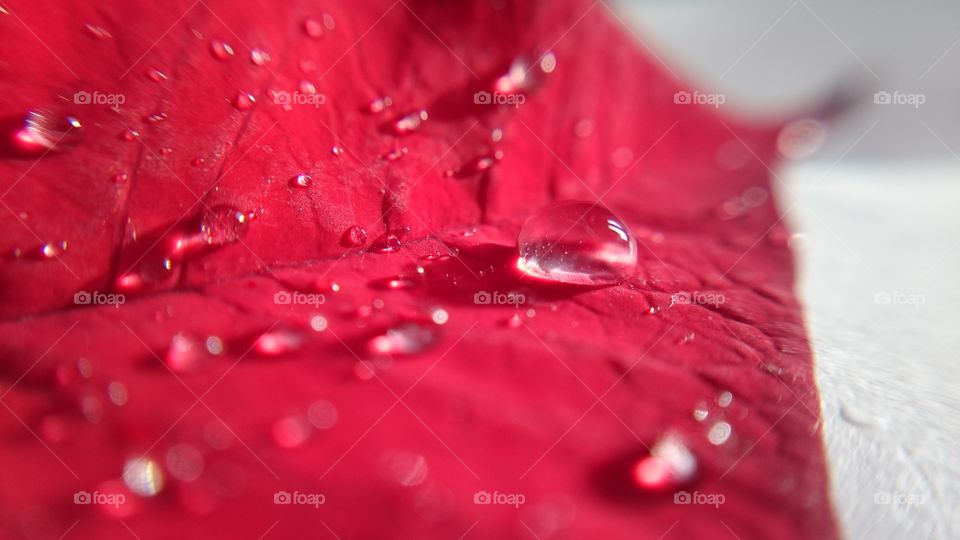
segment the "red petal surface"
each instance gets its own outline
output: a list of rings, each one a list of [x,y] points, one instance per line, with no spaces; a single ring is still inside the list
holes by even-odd
[[[682,88],[653,57],[640,51],[602,4],[583,2],[405,2],[127,1],[77,5],[38,0],[5,2],[0,18],[2,157],[2,373],[0,525],[8,538],[241,538],[661,538],[834,538],[816,395],[784,228],[767,193],[777,130],[741,125],[707,107],[674,105],[673,94]],[[521,279],[513,269],[515,236],[526,217],[555,199],[599,199],[632,226],[642,246],[638,275],[619,286],[594,289],[549,287]],[[146,287],[117,286],[119,276],[162,261],[179,235],[217,207],[250,214],[243,240],[173,258],[169,274]],[[690,484],[645,490],[633,481],[633,466],[663,437],[680,438],[697,459],[698,472]],[[80,119],[82,137],[47,153],[26,151],[13,139],[26,112],[40,108]],[[479,105],[473,101],[519,58],[534,62],[548,50],[557,56],[556,71],[538,76],[519,107]],[[385,357],[367,342],[400,320],[423,320],[436,342],[413,355]],[[172,343],[219,336],[225,350],[190,371],[171,371],[164,362]],[[315,84],[324,104],[281,107],[272,92],[301,89],[303,80]],[[474,304],[474,292],[523,291],[529,301],[521,307]],[[75,304],[77,291],[127,294],[122,306]],[[419,129],[401,137],[390,127],[397,118],[422,109],[430,116]],[[125,494],[122,506],[74,504],[75,493]],[[322,506],[273,504],[276,492],[324,495]],[[73,102],[79,91],[125,97],[120,108]],[[480,491],[523,495],[522,505],[473,504]],[[723,497],[722,504],[674,504],[677,489]],[[338,414],[312,426],[303,420],[317,401],[332,403]],[[684,290],[723,295],[722,304],[676,303]],[[275,294],[325,295],[323,305],[277,304]],[[121,481],[124,463],[142,456],[157,466]],[[137,481],[159,477],[165,480],[155,497],[133,494]],[[728,440],[713,445],[707,437],[719,420],[732,427]],[[235,54],[221,61],[210,51],[212,39],[230,43]],[[399,235],[400,250],[365,249],[390,234]],[[743,213],[724,204],[748,194],[759,203]],[[363,109],[384,95],[393,103],[381,113]],[[489,170],[476,165],[498,149],[504,154]],[[251,48],[271,55],[263,67],[250,62]],[[238,92],[257,98],[250,108],[234,106]],[[448,314],[445,325],[429,321],[437,307]],[[309,188],[290,185],[298,174],[310,175]],[[454,246],[460,256],[425,260]],[[42,257],[41,245],[68,245]],[[723,391],[734,397],[726,407],[716,403]],[[399,275],[414,286],[389,287]]]

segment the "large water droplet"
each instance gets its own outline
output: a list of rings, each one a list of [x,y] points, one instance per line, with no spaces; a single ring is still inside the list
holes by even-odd
[[[528,219],[521,229],[518,239],[519,258],[517,264],[518,268],[527,275],[552,281],[585,285],[594,285],[616,283],[631,275],[637,263],[637,241],[625,224],[608,209],[598,204],[572,201],[564,201],[543,208]]]
[[[341,240],[342,244],[347,247],[356,247],[364,245],[367,240],[367,233],[360,225],[353,225],[344,231]]]
[[[202,238],[208,245],[219,246],[234,242],[240,239],[245,233],[250,220],[248,215],[230,206],[220,205],[212,208],[205,212],[201,219],[200,230]]]
[[[71,116],[64,116],[47,109],[36,109],[27,113],[24,119],[23,127],[14,133],[14,147],[20,152],[30,155],[38,155],[49,150],[66,148],[79,142],[82,126],[79,120]]]
[[[680,440],[674,436],[666,436],[657,442],[651,449],[650,454],[639,459],[635,464],[632,472],[635,483],[642,488],[654,491],[670,489],[692,480],[697,470],[697,460],[687,446]]]
[[[416,354],[426,349],[435,343],[437,339],[437,332],[433,328],[414,322],[407,322],[389,329],[382,334],[374,337],[368,343],[369,351],[374,354],[383,355],[409,355]]]

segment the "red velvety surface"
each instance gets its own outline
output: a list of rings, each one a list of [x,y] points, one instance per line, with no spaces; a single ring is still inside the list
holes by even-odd
[[[4,203],[0,252],[35,251],[43,242],[66,240],[70,248],[58,259],[6,257],[0,269],[3,362],[0,521],[5,537],[121,538],[224,537],[458,538],[656,538],[660,537],[829,538],[838,535],[829,504],[811,356],[796,299],[786,232],[771,201],[734,219],[721,219],[716,209],[751,187],[768,188],[776,129],[744,126],[705,107],[673,105],[679,83],[624,33],[602,5],[580,2],[455,3],[360,0],[340,5],[305,2],[105,2],[97,6],[13,1],[0,19],[1,116],[7,125],[33,107],[60,106],[78,90],[122,92],[128,99],[118,113],[101,106],[74,107],[85,132],[80,145],[35,159],[6,148],[0,163]],[[557,198],[595,200],[597,194],[634,229],[642,243],[638,274],[622,286],[596,289],[552,288],[522,280],[510,270],[511,243],[526,216]],[[259,214],[242,241],[192,259],[164,286],[129,296],[120,308],[73,305],[75,291],[110,291],[116,278],[165,232],[221,203]],[[167,449],[180,442],[201,449],[205,470],[197,482],[168,480],[158,496],[131,499],[123,521],[97,507],[73,505],[72,494],[118,479],[125,460],[145,453],[163,465]],[[723,506],[673,505],[672,491],[647,493],[630,484],[630,464],[666,433],[680,434],[699,460],[699,478],[685,489],[725,495]],[[437,305],[450,313],[437,345],[360,381],[355,373],[368,337],[402,317],[426,316]],[[474,105],[472,97],[520,56],[535,57],[551,48],[559,65],[518,108]],[[228,350],[199,372],[175,376],[160,363],[174,333],[221,336]],[[277,447],[270,432],[275,421],[323,399],[338,407],[338,421],[293,450]],[[318,311],[331,325],[299,350],[273,359],[248,352],[254,337],[275,326],[305,329]],[[350,225],[364,225],[371,239],[390,229],[410,228],[398,253],[377,254],[341,245],[342,234]],[[476,290],[526,290],[536,314],[517,329],[505,324],[514,308],[473,304]],[[313,80],[328,102],[286,111],[272,103],[270,89],[295,90],[300,79]],[[428,474],[420,485],[405,487],[392,480],[384,461],[397,454],[424,456]],[[341,285],[320,308],[274,304],[278,290],[312,291],[316,281]],[[420,131],[401,138],[384,129],[394,117],[422,108],[431,115]],[[443,174],[495,149],[505,156],[490,172],[451,178]],[[720,292],[727,300],[719,307],[671,304],[671,294],[694,290]],[[273,505],[277,490],[325,493],[322,507]],[[419,287],[386,291],[369,285],[374,280],[415,273],[418,262],[426,269]],[[478,490],[525,494],[522,507],[473,505]],[[698,423],[692,409],[728,389],[734,404]],[[318,40],[306,36],[300,23],[330,12],[337,26]],[[204,442],[204,429],[223,422],[235,436],[227,449],[212,448]],[[732,424],[730,441],[714,447],[704,435],[717,414]],[[90,360],[93,376],[62,383],[56,375],[81,357]],[[422,261],[451,238],[458,238],[460,259]],[[238,54],[224,62],[209,54],[211,37],[230,42]],[[130,395],[124,406],[110,404],[105,390],[110,381],[122,381]],[[101,422],[89,423],[78,404],[93,397],[106,408]],[[253,109],[238,112],[229,102],[241,89],[259,96]],[[719,167],[716,156],[732,148],[746,159],[735,171]],[[381,115],[360,112],[365,103],[384,94],[395,104]],[[262,47],[273,56],[267,68],[250,63],[247,47]],[[287,180],[301,171],[313,175],[311,189],[292,189]],[[65,437],[44,440],[44,424],[63,424]],[[94,39],[82,23],[103,25],[113,38]],[[356,314],[376,298],[385,304],[366,318]],[[159,84],[144,76],[151,66],[170,76]],[[620,147],[633,152],[626,166],[610,157]],[[397,162],[381,157],[399,146],[410,152]],[[586,138],[573,134],[583,118],[594,126]],[[127,126],[141,131],[140,142],[120,139]],[[153,125],[142,119],[159,111],[169,118]],[[301,60],[315,61],[316,73],[303,74]],[[454,232],[483,225],[472,239]],[[493,128],[503,128],[503,142],[490,142]]]

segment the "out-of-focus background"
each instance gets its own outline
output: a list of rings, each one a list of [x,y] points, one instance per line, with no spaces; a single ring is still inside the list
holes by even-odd
[[[960,271],[960,3],[943,0],[904,2],[893,0],[784,0],[744,1],[608,0],[613,15],[671,70],[705,94],[724,95],[723,111],[763,121],[807,110],[838,91],[852,91],[856,97],[850,109],[827,124],[822,145],[814,154],[778,165],[774,183],[781,208],[796,234],[791,243],[800,259],[799,288],[815,353],[835,509],[848,538],[960,538],[960,360],[960,288],[955,284]]]

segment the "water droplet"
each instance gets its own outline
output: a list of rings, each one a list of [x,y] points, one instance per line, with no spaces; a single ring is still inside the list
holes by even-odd
[[[120,136],[122,140],[129,142],[137,140],[140,136],[140,132],[132,128],[128,128],[122,132]]]
[[[203,470],[203,457],[199,450],[195,447],[187,444],[177,444],[168,449],[165,461],[168,469],[173,477],[184,482],[191,482],[199,478]]]
[[[154,460],[142,457],[128,460],[124,465],[123,470],[123,482],[132,492],[138,495],[146,497],[154,496],[162,490],[164,483],[164,477],[160,466]]]
[[[449,177],[461,177],[470,176],[491,169],[497,162],[503,158],[503,151],[497,150],[492,154],[479,157],[472,160],[455,170],[448,170],[445,174]]]
[[[14,133],[14,148],[28,155],[39,155],[49,150],[57,149],[58,150],[73,146],[78,143],[82,133],[80,129],[82,126],[79,120],[71,116],[62,116],[50,110],[44,109],[36,109],[27,113],[24,119],[23,127]]]
[[[553,204],[537,212],[524,223],[518,238],[519,257],[517,265],[520,270],[530,276],[558,282],[587,285],[616,283],[631,275],[637,263],[637,245],[636,240],[625,224],[605,207],[584,202],[565,201]]]
[[[804,118],[787,124],[780,132],[777,139],[777,149],[785,158],[798,160],[811,156],[821,147],[826,138],[826,128],[823,123],[816,119]]]
[[[259,354],[267,356],[276,356],[296,351],[304,344],[305,336],[301,332],[289,329],[276,329],[263,334],[255,341],[254,348]]]
[[[249,216],[233,207],[222,205],[218,205],[206,211],[202,217],[200,227],[201,238],[209,245],[216,246],[228,244],[239,240],[245,233],[250,220]]]
[[[326,318],[321,315],[314,315],[310,320],[310,325],[313,330],[317,332],[321,332],[326,330],[328,326],[328,322]]]
[[[694,410],[693,413],[693,417],[699,422],[704,421],[709,415],[709,411],[705,402],[700,402]]]
[[[156,82],[160,82],[168,78],[166,74],[156,68],[150,68],[147,72],[147,77],[152,81]]]
[[[206,348],[199,338],[190,335],[182,332],[179,332],[172,337],[165,356],[165,363],[173,372],[182,373],[194,371],[202,367],[208,359]]]
[[[413,132],[419,129],[422,125],[422,123],[428,119],[428,115],[425,110],[421,110],[406,115],[400,118],[393,123],[393,132],[397,135],[405,135]]]
[[[367,112],[374,113],[374,114],[382,112],[388,108],[392,107],[392,98],[385,96],[383,97],[379,97],[372,100],[367,104],[366,108]]]
[[[289,416],[277,420],[273,425],[272,431],[274,440],[279,447],[286,448],[295,448],[304,444],[309,438],[311,431],[311,426],[304,418],[297,416]]]
[[[234,49],[227,43],[217,39],[215,39],[210,41],[210,50],[214,57],[220,60],[226,60],[234,55]]]
[[[342,148],[344,147],[337,146],[333,146],[331,149],[331,154],[335,156],[340,156],[346,151]]]
[[[672,489],[693,479],[697,470],[697,461],[694,455],[682,441],[674,436],[667,436],[657,442],[651,450],[649,455],[643,457],[636,462],[632,470],[634,482],[643,489],[656,491]]]
[[[324,26],[328,30],[333,30],[335,27],[335,21],[332,16],[328,13],[324,13],[322,17]]]
[[[394,232],[387,232],[373,243],[369,249],[370,252],[383,254],[397,252],[401,246],[401,242],[398,234]]]
[[[310,175],[303,173],[297,175],[291,179],[291,186],[301,188],[306,188],[312,186],[312,178]]]
[[[311,425],[318,429],[329,429],[335,424],[338,418],[338,412],[335,406],[331,403],[327,401],[318,401],[311,404],[308,409],[307,416]]]
[[[298,87],[301,93],[306,94],[316,94],[317,89],[314,83],[308,80],[304,79],[298,83]]]
[[[358,225],[354,225],[345,230],[341,238],[341,243],[346,247],[356,247],[364,245],[367,240],[367,234],[365,230]]]
[[[721,408],[725,408],[729,406],[733,401],[733,397],[732,393],[728,391],[724,391],[719,395],[717,399],[717,403]]]
[[[412,355],[423,351],[435,343],[437,339],[437,333],[433,328],[414,322],[408,322],[389,329],[382,334],[371,339],[368,344],[369,351],[374,354],[385,355]]]
[[[396,289],[404,289],[416,287],[417,282],[410,278],[399,276],[389,277],[375,280],[370,283],[370,286],[375,289],[383,290]]]
[[[439,308],[432,311],[431,318],[434,323],[438,325],[443,325],[447,323],[449,318],[449,315],[447,311],[441,308]]]
[[[593,133],[594,129],[594,125],[592,121],[588,119],[581,119],[575,124],[574,131],[575,135],[579,138],[584,139],[589,137]]]
[[[732,433],[732,429],[729,423],[724,421],[718,421],[709,429],[707,437],[710,443],[716,445],[720,445],[726,442],[730,437]]]
[[[204,158],[200,157],[196,157],[191,162],[193,166],[198,166],[202,165],[205,161]]]
[[[491,141],[496,143],[497,142],[501,142],[503,137],[503,130],[500,128],[495,128],[491,133]]]
[[[111,402],[118,406],[122,406],[126,404],[128,399],[128,391],[126,387],[123,383],[117,381],[113,381],[108,384],[107,392]]]
[[[519,328],[523,323],[519,313],[515,313],[506,321],[506,325],[510,328]]]
[[[85,26],[86,29],[89,34],[97,39],[104,40],[112,38],[112,35],[109,31],[102,27],[88,22]]]
[[[128,179],[129,178],[127,173],[118,173],[114,175],[113,180],[115,183],[120,184],[125,183]]]
[[[541,57],[539,64],[541,70],[545,73],[552,73],[556,69],[557,61],[555,56],[553,52],[548,52]]]
[[[308,19],[304,21],[303,26],[304,31],[309,37],[316,38],[322,37],[324,30],[322,23],[314,19]]]
[[[217,356],[223,353],[225,348],[223,342],[221,338],[217,336],[209,336],[205,341],[205,346],[208,353],[212,355]]]
[[[66,249],[67,242],[63,241],[58,243],[53,243],[49,242],[42,245],[40,249],[40,255],[45,258],[55,258],[62,254]]]
[[[402,148],[395,149],[384,155],[384,158],[389,161],[394,161],[399,159],[408,154],[408,147],[400,147]]]
[[[517,58],[511,64],[506,73],[498,78],[494,84],[494,90],[499,93],[506,94],[517,93],[531,86],[532,82],[532,78],[528,75],[529,70],[527,62],[521,58]]]
[[[250,53],[250,59],[252,63],[258,66],[263,66],[271,61],[271,57],[268,53],[263,50],[258,48],[253,48]]]
[[[251,93],[239,91],[232,101],[234,108],[240,111],[245,111],[251,109],[256,102],[255,96]]]
[[[164,120],[168,117],[167,113],[159,112],[161,113],[155,113],[150,115],[145,118],[145,121],[152,123],[157,123]]]

